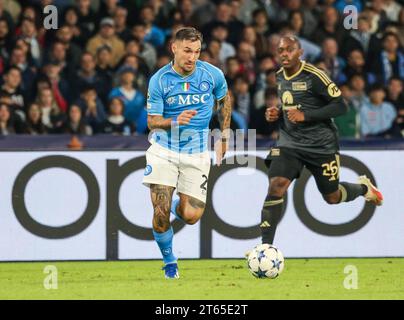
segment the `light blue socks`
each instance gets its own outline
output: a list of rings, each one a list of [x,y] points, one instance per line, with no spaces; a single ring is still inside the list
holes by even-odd
[[[177,258],[174,255],[172,251],[172,245],[174,232],[172,227],[170,227],[166,232],[162,233],[158,233],[153,230],[153,234],[162,254],[164,263],[166,264],[175,263],[177,262]]]

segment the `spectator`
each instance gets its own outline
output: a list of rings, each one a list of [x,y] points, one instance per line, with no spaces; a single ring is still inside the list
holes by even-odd
[[[94,57],[98,48],[107,45],[111,48],[112,52],[112,67],[115,67],[123,56],[125,51],[125,47],[124,43],[115,33],[115,21],[111,18],[103,18],[100,23],[100,29],[99,33],[89,40],[87,47],[87,51],[91,53]]]
[[[100,7],[98,12],[100,17],[114,17],[119,7],[118,4],[121,1],[119,0],[103,0],[105,1],[101,1]]]
[[[111,66],[112,56],[112,49],[108,46],[104,46],[97,49],[96,60],[96,67],[95,71],[98,76],[102,79],[102,83],[104,83],[104,90],[109,93],[112,88],[112,83],[114,74],[114,70]],[[107,103],[107,95],[100,93],[103,97],[103,103]]]
[[[303,34],[306,37],[310,39],[312,34],[318,29],[318,26],[320,18],[322,14],[321,10],[318,4],[319,0],[303,0],[303,4],[301,9],[303,12],[304,19]]]
[[[404,90],[403,80],[396,78],[392,78],[389,80],[389,84],[387,88],[387,97],[386,101],[391,103],[395,108],[397,112],[397,116],[395,122],[395,134],[400,137],[404,137],[404,99],[403,88]]]
[[[242,33],[244,27],[243,23],[237,20],[232,19],[232,13],[230,5],[225,1],[221,1],[217,6],[215,14],[215,18],[210,22],[203,26],[202,31],[203,35],[207,38],[211,34],[213,29],[217,23],[221,23],[227,25],[229,32],[228,40],[232,45],[236,47],[239,41],[239,37]]]
[[[36,78],[37,74],[36,69],[30,66],[27,60],[27,54],[24,50],[17,46],[11,51],[11,55],[9,60],[9,64],[16,66],[21,70],[22,79],[21,86],[21,90],[25,93],[25,97],[27,100],[31,100],[35,97],[32,96],[33,88]]]
[[[319,23],[319,27],[312,33],[311,40],[319,45],[327,38],[332,38],[336,39],[337,43],[341,44],[345,37],[345,33],[340,22],[338,11],[333,7],[329,6],[324,8],[322,16]]]
[[[225,75],[227,84],[228,84],[228,87],[233,87],[235,79],[240,73],[241,75],[241,66],[237,58],[235,57],[228,57],[226,61]]]
[[[304,31],[304,24],[305,26],[303,11],[299,10],[292,10],[294,11],[290,11],[288,19],[290,26],[295,34],[301,37],[307,38],[308,35],[304,34],[303,29]]]
[[[17,18],[20,14],[21,8],[20,8],[18,3],[14,2],[13,3],[14,10],[9,11],[7,7],[11,7],[10,6],[6,6],[3,1],[0,1],[0,19],[6,21],[9,30],[14,28],[14,22],[17,21]]]
[[[255,68],[255,51],[254,47],[250,44],[244,41],[239,44],[237,51],[237,57],[239,61],[240,65],[240,72],[246,75],[249,81],[250,86],[253,82],[254,84],[256,79]]]
[[[92,10],[91,5],[91,0],[76,0],[76,6],[78,10],[77,12],[78,14],[78,27],[82,30],[86,30],[86,33],[90,34],[94,33],[96,28],[97,14]]]
[[[127,18],[128,12],[126,8],[118,6],[115,10],[113,17],[115,23],[116,29],[116,33],[119,38],[126,43],[131,38],[131,34],[130,30],[127,25]]]
[[[17,133],[16,132],[16,131],[12,117],[11,112],[8,105],[4,103],[0,103],[0,136],[4,136]]]
[[[140,15],[140,21],[145,25],[145,29],[146,33],[144,39],[144,41],[149,43],[158,49],[164,46],[165,40],[165,35],[163,31],[158,27],[154,24],[155,18],[155,13],[152,6],[147,5],[141,8]]]
[[[228,34],[228,30],[226,25],[222,23],[217,23],[215,27],[212,30],[211,39],[216,40],[220,42],[220,47],[219,60],[221,65],[225,64],[227,58],[235,56],[236,54],[235,47],[234,49],[233,45],[228,42],[227,43]]]
[[[270,123],[266,121],[265,115],[267,108],[274,107],[279,107],[279,99],[277,93],[277,88],[270,87],[265,90],[264,95],[263,103],[258,107],[253,109],[253,111],[251,114],[251,118],[249,128],[256,129],[257,136],[271,137],[272,140],[276,140],[278,136],[278,125],[275,121]]]
[[[73,28],[67,25],[62,25],[56,32],[56,39],[62,43],[64,44],[66,52],[66,60],[69,61],[69,67],[73,70],[74,70],[78,67],[82,53],[82,49],[73,41]]]
[[[25,130],[24,130],[26,134],[35,135],[39,135],[46,134],[48,130],[47,130],[46,126],[42,123],[42,115],[40,107],[35,103],[33,103],[29,105],[27,112],[27,119],[26,123]]]
[[[84,52],[81,58],[80,69],[78,70],[75,78],[71,80],[74,84],[72,96],[74,100],[78,99],[82,88],[88,85],[93,85],[98,93],[104,104],[108,101],[108,94],[111,87],[111,84],[108,79],[97,72],[95,60],[92,54],[88,52]]]
[[[335,83],[340,84],[346,82],[346,77],[342,70],[345,68],[345,62],[342,58],[338,56],[338,44],[334,38],[326,38],[322,44],[322,50],[321,54],[319,58],[320,60],[324,61],[326,68],[329,72],[329,75]]]
[[[376,56],[373,60],[370,65],[370,69],[374,72],[377,77],[378,81],[382,83],[387,85],[390,78],[395,77],[399,78],[404,79],[404,54],[399,47],[399,40],[397,35],[393,33],[386,33],[383,38],[383,49]]]
[[[208,47],[207,45],[206,51],[208,51],[210,55],[210,63],[219,68],[220,69],[224,68],[223,67],[220,61],[221,42],[217,40],[213,39],[208,42]]]
[[[129,67],[129,68],[133,69],[136,75],[135,80],[135,86],[141,91],[144,96],[147,92],[148,80],[148,69],[142,59],[137,56],[132,54],[128,54],[124,59],[122,65],[116,73],[117,75],[118,81],[115,81],[115,83],[119,83],[120,71],[124,69]],[[170,62],[169,60],[166,64]]]
[[[342,48],[341,49],[341,56],[347,57],[350,52],[354,50],[360,50],[365,53],[366,58],[369,54],[370,56],[372,35],[371,30],[371,25],[368,17],[364,15],[360,15],[358,19],[358,29],[354,29],[350,31],[349,35],[344,39]],[[340,40],[339,43],[343,43]]]
[[[91,36],[92,32],[84,23],[82,25],[79,21],[80,12],[75,6],[66,8],[64,13],[63,24],[68,26],[71,30],[72,34],[72,42],[76,44],[81,48],[84,48],[88,40]]]
[[[364,79],[362,75],[358,74],[354,74],[349,80],[349,87],[351,91],[351,94],[350,98],[356,110],[359,111],[367,100],[368,99],[365,91],[366,87],[366,84]]]
[[[68,81],[61,73],[62,67],[58,62],[52,61],[44,66],[43,70],[50,82],[53,95],[58,107],[62,112],[66,112],[67,110],[70,94],[70,90],[69,86]]]
[[[147,113],[145,109],[145,105],[146,103],[145,98],[142,93],[134,88],[135,75],[135,71],[131,68],[123,68],[120,73],[120,86],[113,89],[110,94],[110,99],[118,97],[124,104],[124,115],[125,119],[131,123],[135,124],[137,133],[145,133],[147,129]]]
[[[1,94],[7,94],[9,98],[9,105],[11,109],[13,114],[15,113],[19,119],[18,121],[25,121],[25,98],[24,93],[21,89],[22,79],[22,73],[20,69],[15,66],[10,66],[3,76],[3,80],[4,82],[1,88]]]
[[[132,135],[135,131],[134,124],[125,119],[123,115],[125,106],[122,100],[116,97],[111,99],[109,106],[109,115],[107,119],[103,125],[103,132],[105,133],[119,135]]]
[[[344,114],[335,118],[334,117],[334,122],[338,129],[339,136],[343,138],[360,138],[360,130],[359,115],[357,110],[352,102],[352,92],[347,84],[343,84],[339,86],[346,105],[348,106],[348,111]]]
[[[12,36],[11,36],[7,21],[5,18],[0,18],[0,73],[3,73],[5,69],[9,56],[12,46]]]
[[[72,104],[74,105],[71,105],[68,111],[68,117],[63,123],[60,129],[60,133],[65,133],[77,135],[92,135],[92,130],[90,126],[86,124],[85,120],[82,116],[82,110],[78,105]]]
[[[232,114],[233,120],[237,123],[238,127],[246,132],[248,128],[248,126],[250,115],[250,110],[252,101],[250,93],[249,82],[247,78],[243,75],[241,75],[236,77],[233,89],[234,97],[234,108]]]
[[[376,79],[375,75],[367,70],[366,67],[365,63],[366,63],[364,55],[362,51],[358,49],[355,49],[349,53],[347,61],[347,64],[344,70],[344,72],[345,76],[349,79],[350,78],[355,74],[360,74],[364,79],[366,83],[366,85],[371,85],[375,83]]]
[[[143,59],[146,63],[149,69],[150,70],[154,70],[157,58],[156,49],[149,43],[145,42],[146,30],[146,25],[137,23],[139,24],[134,25],[132,29],[132,35],[135,40],[130,41],[126,46],[126,53],[129,54],[131,53],[137,55]],[[130,46],[137,46],[137,51],[131,52],[130,50]]]
[[[387,17],[390,21],[397,22],[399,19],[399,14],[403,7],[394,0],[385,0],[384,2],[384,6],[383,8],[386,13]]]
[[[55,100],[51,89],[44,88],[38,92],[36,103],[39,107],[42,115],[41,119],[47,130],[51,133],[57,132],[61,125],[64,117]]]
[[[42,61],[42,49],[37,37],[38,37],[38,31],[34,21],[32,19],[28,18],[24,18],[21,23],[21,33],[20,37],[30,45],[30,53],[34,63],[35,63],[35,66],[40,66],[40,65]]]
[[[101,131],[101,127],[106,118],[106,114],[104,105],[101,100],[97,95],[97,91],[96,91],[94,86],[90,85],[86,85],[82,90],[80,97],[77,102],[76,105],[80,107],[82,112],[83,118],[88,125],[90,125],[93,133],[97,133]]]
[[[397,115],[395,108],[391,103],[384,101],[385,97],[385,93],[384,88],[380,85],[374,85],[371,89],[369,95],[370,99],[366,102],[365,102],[360,111],[361,132],[364,137],[382,137],[387,138],[391,136],[394,122]]]
[[[257,109],[258,108],[264,105],[265,101],[265,93],[269,88],[273,89],[277,89],[276,74],[276,70],[275,68],[271,68],[264,71],[264,78],[261,84],[259,86],[257,81],[257,84],[254,96],[254,105]]]

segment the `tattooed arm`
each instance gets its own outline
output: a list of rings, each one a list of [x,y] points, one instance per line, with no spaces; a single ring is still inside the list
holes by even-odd
[[[214,110],[218,112],[218,117],[220,125],[220,128],[222,132],[223,138],[228,139],[229,137],[229,132],[231,117],[232,107],[231,100],[229,92],[228,91],[224,98],[216,102],[216,110]]]
[[[232,108],[231,99],[229,92],[228,91],[226,95],[222,100],[217,101],[216,105],[216,109],[218,113],[218,117],[220,125],[220,128],[222,132],[221,141],[217,141],[215,145],[216,159],[217,164],[219,167],[225,154],[228,149],[228,145],[230,136],[230,125]]]

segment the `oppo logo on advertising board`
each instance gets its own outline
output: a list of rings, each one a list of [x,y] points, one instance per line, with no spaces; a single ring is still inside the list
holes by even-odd
[[[12,206],[17,219],[26,230],[37,236],[48,239],[65,239],[79,234],[89,227],[97,215],[100,204],[100,187],[106,187],[106,254],[107,260],[117,260],[119,256],[119,231],[130,237],[141,240],[153,240],[152,229],[137,225],[125,218],[119,203],[119,193],[124,180],[131,174],[139,170],[144,171],[146,163],[145,156],[136,157],[122,164],[117,159],[106,159],[106,186],[100,186],[94,172],[83,162],[70,156],[53,155],[36,159],[25,166],[19,173],[14,183],[12,193]],[[25,202],[27,185],[32,177],[39,172],[52,168],[60,168],[69,170],[76,174],[83,180],[88,194],[87,203],[83,212],[77,220],[69,224],[57,227],[46,225],[35,220],[28,210]],[[214,231],[226,237],[236,239],[255,239],[260,236],[260,230],[258,226],[241,227],[232,225],[220,218],[212,201],[212,194],[215,184],[224,173],[242,167],[247,167],[248,163],[256,163],[256,169],[266,174],[266,167],[262,158],[248,155],[242,165],[239,161],[230,161],[226,163],[235,163],[211,168],[210,174],[206,210],[200,224],[200,258],[212,258],[212,235]],[[315,233],[328,236],[343,236],[356,232],[366,225],[373,216],[375,209],[373,205],[366,203],[361,212],[353,219],[344,223],[334,224],[325,223],[319,220],[309,211],[305,201],[305,190],[311,174],[305,170],[296,182],[292,191],[292,199],[286,199],[283,213],[291,200],[293,202],[295,211],[302,223]],[[369,169],[361,161],[346,155],[341,155],[341,166],[352,170],[358,174],[366,174],[372,181],[376,181]],[[173,221],[174,232],[180,231],[185,225],[179,221]],[[142,198],[137,201],[149,201]]]

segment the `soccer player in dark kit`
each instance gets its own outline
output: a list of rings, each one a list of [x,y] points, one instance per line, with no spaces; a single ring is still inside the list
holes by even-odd
[[[303,52],[298,39],[292,36],[286,36],[281,38],[278,48],[278,52],[282,67],[277,73],[278,93],[282,104],[281,109],[277,107],[267,108],[265,116],[268,122],[279,121],[280,132],[276,147],[271,149],[266,161],[268,167],[269,189],[262,211],[261,230],[263,243],[273,244],[274,237],[277,225],[282,212],[283,198],[291,182],[299,177],[304,166],[313,174],[317,186],[325,201],[330,204],[335,204],[351,201],[361,196],[378,206],[382,204],[383,198],[381,193],[366,176],[359,176],[357,184],[339,181],[340,164],[339,159],[339,144],[337,130],[332,119],[347,112],[347,108],[341,96],[341,91],[325,72],[300,59]]]

